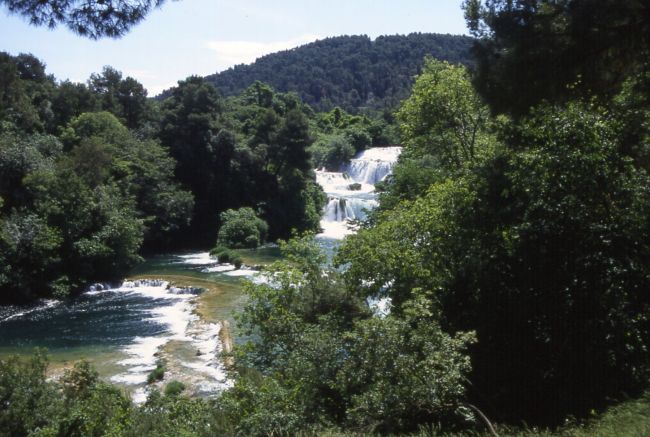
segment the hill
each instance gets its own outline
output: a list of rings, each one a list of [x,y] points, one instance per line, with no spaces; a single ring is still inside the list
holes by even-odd
[[[441,60],[469,65],[471,61],[470,48],[474,40],[466,36],[419,33],[406,35],[382,36],[372,40],[366,36],[344,36],[328,38],[292,49],[263,56],[250,65],[238,65],[222,72],[204,78],[216,86],[222,95],[227,96],[239,94],[257,80],[267,83],[280,92],[295,91],[316,110],[329,110],[337,105],[354,113],[360,108],[380,109],[386,107],[393,107],[408,95],[415,76],[420,72],[426,54]]]

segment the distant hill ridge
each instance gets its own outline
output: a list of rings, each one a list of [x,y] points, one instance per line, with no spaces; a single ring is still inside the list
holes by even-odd
[[[426,54],[441,60],[468,65],[472,63],[470,52],[473,39],[467,36],[424,33],[413,33],[408,35],[380,36],[373,41],[367,36],[343,36],[327,38],[292,49],[263,56],[250,65],[238,65],[220,73],[207,76],[206,80],[215,85],[222,95],[227,96],[238,94],[257,80],[264,82],[281,92],[295,91],[316,110],[328,110],[338,105],[351,112],[366,107],[374,109],[393,108],[408,95],[415,76],[420,72]]]

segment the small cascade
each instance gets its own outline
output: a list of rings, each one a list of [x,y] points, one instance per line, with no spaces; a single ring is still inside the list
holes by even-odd
[[[329,196],[323,219],[332,222],[342,222],[348,220],[364,220],[367,216],[367,212],[377,206],[377,202],[372,199],[364,199],[339,197]]]
[[[385,180],[391,173],[401,151],[401,147],[384,147],[382,148],[372,148],[361,152],[338,172],[316,171],[317,181],[328,195],[328,202],[323,212],[321,223],[322,233],[318,236],[329,239],[341,239],[352,232],[349,221],[366,219],[368,211],[377,206],[375,187],[376,183]]]

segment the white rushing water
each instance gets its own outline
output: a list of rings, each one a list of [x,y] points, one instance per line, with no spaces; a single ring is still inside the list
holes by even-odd
[[[125,281],[120,287],[90,291],[93,293],[104,292],[136,294],[149,299],[155,300],[157,304],[143,312],[143,321],[159,324],[166,326],[164,333],[150,336],[137,336],[122,352],[128,357],[116,363],[123,367],[123,372],[113,376],[111,381],[129,386],[134,386],[133,399],[137,402],[144,402],[149,391],[145,385],[149,373],[156,368],[157,361],[163,354],[164,347],[172,341],[176,341],[182,347],[195,352],[191,358],[178,358],[166,355],[167,366],[191,373],[193,378],[200,382],[197,387],[199,394],[210,394],[228,387],[231,383],[227,378],[226,371],[218,356],[222,350],[222,344],[219,335],[221,324],[204,322],[194,312],[197,293],[195,289],[170,287],[167,282],[159,280]]]
[[[339,240],[354,232],[350,225],[352,220],[364,220],[367,212],[377,206],[375,187],[377,183],[386,179],[391,173],[401,151],[401,147],[381,147],[364,150],[353,159],[342,167],[340,172],[316,171],[317,182],[321,185],[328,196],[328,202],[323,213],[321,224],[322,231],[318,237],[322,238]]]

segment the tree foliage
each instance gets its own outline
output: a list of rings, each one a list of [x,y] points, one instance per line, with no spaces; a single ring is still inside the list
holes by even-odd
[[[416,429],[419,424],[435,421],[455,422],[464,394],[463,378],[470,368],[469,361],[463,352],[474,336],[470,334],[446,335],[430,318],[427,308],[417,299],[412,300],[408,310],[400,316],[372,317],[363,297],[348,288],[337,271],[325,266],[326,257],[310,237],[293,240],[281,247],[287,259],[277,263],[266,273],[270,281],[265,284],[247,284],[246,289],[249,298],[239,322],[250,340],[235,352],[240,374],[234,388],[220,397],[219,404],[224,414],[234,418],[235,430],[244,435],[290,434],[335,426],[378,432],[398,432]]]
[[[472,86],[468,71],[463,66],[456,66],[429,58],[425,62],[424,69],[415,82],[411,96],[405,100],[396,115],[401,131],[401,137],[404,149],[390,179],[390,183],[378,187],[382,190],[380,209],[390,209],[402,200],[411,200],[426,192],[429,186],[450,176],[459,175],[491,154],[496,142],[491,127],[494,123],[489,116],[489,111]]]
[[[623,2],[612,0],[596,2],[587,0],[535,1],[487,0],[465,0],[464,5],[469,28],[478,39],[474,48],[477,66],[476,87],[496,112],[504,112],[516,115],[524,114],[541,101],[564,102],[580,96],[598,96],[609,98],[616,94],[627,77],[647,71],[650,42],[648,38],[650,22],[647,18],[650,5],[639,1]]]
[[[131,27],[142,21],[154,7],[160,7],[166,0],[114,0],[94,1],[90,2],[81,0],[49,0],[45,1],[31,0],[2,0],[1,2],[11,13],[18,14],[29,20],[32,25],[54,28],[61,23],[77,34],[93,39],[98,39],[104,37],[118,38],[127,33]]]
[[[350,238],[339,255],[340,262],[351,263],[345,276],[367,294],[384,293],[391,297],[397,313],[417,290],[425,290],[432,311],[438,311],[442,326],[450,332],[476,330],[478,343],[470,349],[474,371],[470,378],[478,396],[489,397],[504,417],[525,418],[536,421],[555,420],[568,413],[584,414],[617,393],[634,391],[647,378],[648,304],[644,291],[649,285],[646,259],[650,254],[648,211],[650,204],[650,178],[619,151],[613,123],[596,109],[580,103],[563,108],[546,106],[518,124],[506,124],[501,128],[500,139],[506,145],[495,148],[490,157],[458,175],[439,179],[413,200],[398,203],[375,218],[375,226]]]
[[[193,192],[196,198],[196,206],[192,225],[185,237],[191,241],[214,240],[215,231],[220,225],[219,214],[229,209],[250,207],[260,211],[262,218],[268,223],[270,238],[287,237],[293,229],[301,231],[316,230],[323,202],[322,195],[311,171],[311,158],[308,149],[312,141],[309,122],[305,113],[309,110],[293,95],[276,93],[266,85],[259,83],[253,85],[240,96],[223,101],[218,95],[214,87],[201,78],[194,77],[179,83],[172,96],[163,102],[160,138],[162,143],[170,148],[171,154],[177,161],[176,174],[178,179]]]
[[[0,273],[1,300],[31,299],[40,296],[62,296],[81,290],[90,282],[120,278],[139,258],[139,252],[214,245],[220,224],[220,214],[229,209],[253,208],[270,227],[248,245],[259,244],[263,238],[287,237],[293,231],[317,230],[324,197],[311,170],[310,146],[316,129],[315,113],[294,94],[281,94],[259,82],[240,96],[223,100],[212,86],[196,76],[180,82],[170,98],[161,103],[148,100],[142,84],[110,67],[92,75],[86,84],[60,83],[46,74],[44,64],[32,55],[11,56],[3,52],[0,56],[0,186],[0,212],[0,241],[4,263]],[[355,141],[362,145],[367,139],[366,132],[356,131]]]
[[[463,36],[412,33],[406,36],[381,36],[373,40],[365,36],[345,36],[328,38],[290,50],[263,56],[250,65],[239,65],[217,74],[205,78],[226,96],[239,94],[257,80],[264,82],[281,92],[296,92],[304,102],[319,110],[330,110],[337,106],[351,112],[356,112],[360,109],[369,108],[382,110],[386,107],[394,108],[407,96],[414,77],[421,69],[426,54],[441,60],[468,65],[472,63],[469,51],[473,39]]]
[[[268,225],[263,220],[256,216],[255,212],[250,208],[245,207],[237,210],[227,210],[221,214],[221,226],[219,230],[217,241],[218,244],[234,248],[255,248],[264,242],[268,231]]]

